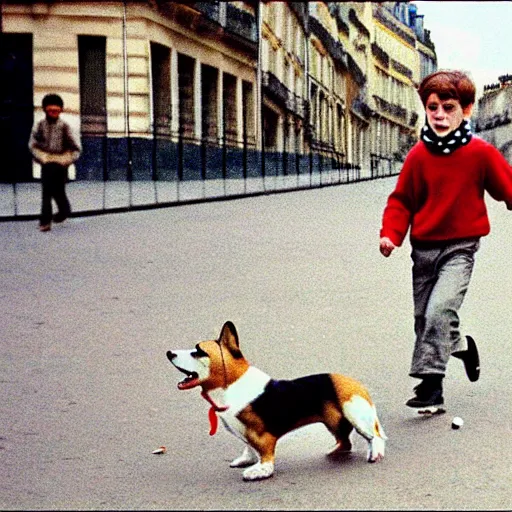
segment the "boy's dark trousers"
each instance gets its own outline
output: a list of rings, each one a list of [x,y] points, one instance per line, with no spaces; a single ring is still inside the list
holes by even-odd
[[[43,164],[41,170],[42,194],[42,208],[41,212],[40,225],[49,225],[52,221],[52,197],[55,201],[58,208],[58,212],[55,217],[55,221],[61,222],[67,218],[71,211],[70,204],[65,191],[65,187],[67,180],[67,167],[54,163]]]

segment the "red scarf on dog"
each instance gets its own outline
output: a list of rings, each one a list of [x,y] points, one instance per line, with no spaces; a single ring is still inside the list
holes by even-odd
[[[203,398],[205,398],[211,405],[208,414],[210,425],[210,436],[213,436],[216,432],[218,428],[218,423],[217,412],[221,412],[225,411],[230,407],[226,406],[218,406],[211,398],[206,391],[202,390],[201,394]]]

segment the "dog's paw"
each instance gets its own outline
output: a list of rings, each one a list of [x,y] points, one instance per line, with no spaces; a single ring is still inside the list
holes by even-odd
[[[234,459],[230,464],[230,468],[239,468],[251,466],[260,461],[256,453],[250,448],[246,446],[243,451],[242,455]]]
[[[258,463],[246,469],[243,473],[243,479],[247,481],[253,481],[260,480],[268,478],[272,476],[274,472],[274,464],[271,462],[265,462],[263,463]]]
[[[381,437],[376,437],[369,442],[368,457],[368,462],[372,463],[376,462],[380,462],[384,457],[385,447],[385,442]]]
[[[375,456],[369,457],[368,460],[369,463],[376,463],[382,461],[384,457],[384,455],[379,453]]]
[[[334,459],[340,457],[344,457],[350,455],[352,451],[352,444],[349,440],[343,441],[345,442],[338,441],[335,446],[326,453],[326,456]]]

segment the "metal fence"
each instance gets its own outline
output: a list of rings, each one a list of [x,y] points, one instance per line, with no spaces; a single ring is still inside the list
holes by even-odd
[[[246,141],[239,145],[229,141],[218,144],[205,140],[197,141],[181,136],[174,138],[155,134],[153,138],[117,138],[82,134],[83,152],[72,171],[67,191],[73,210],[72,216],[83,216],[171,206],[217,200],[229,199],[339,185],[394,175],[396,171],[392,160],[371,154],[371,169],[362,170],[360,166],[347,163],[343,154],[325,149],[299,154],[293,152],[257,151],[254,146]],[[40,212],[41,190],[39,179],[28,182],[0,183],[0,220],[26,220],[38,218]]]

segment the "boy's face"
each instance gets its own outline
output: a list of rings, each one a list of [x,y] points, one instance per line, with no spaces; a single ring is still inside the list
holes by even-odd
[[[441,100],[436,93],[432,93],[428,98],[425,107],[428,122],[430,126],[439,137],[444,137],[459,126],[465,117],[471,115],[471,105],[463,109],[459,101],[455,99],[451,99]]]
[[[62,112],[62,108],[60,106],[56,105],[47,105],[44,109],[45,112],[48,119],[53,120],[57,120]]]

